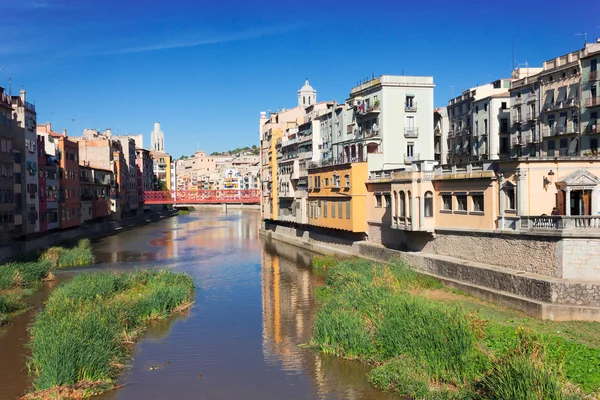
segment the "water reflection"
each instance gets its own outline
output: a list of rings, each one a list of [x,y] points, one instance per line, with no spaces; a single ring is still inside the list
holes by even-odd
[[[388,395],[372,389],[364,377],[366,370],[363,365],[325,356],[301,345],[309,342],[316,308],[314,292],[323,280],[312,274],[310,267],[311,253],[296,247],[280,243],[264,243],[259,239],[260,213],[235,210],[223,215],[220,210],[204,210],[124,232],[94,243],[94,252],[99,263],[89,268],[67,271],[67,274],[97,270],[123,270],[164,266],[189,273],[200,288],[196,296],[195,306],[184,315],[151,323],[145,335],[136,346],[130,363],[118,380],[123,388],[104,394],[100,399],[337,399],[388,399]],[[0,364],[0,382],[4,383],[9,375],[3,371],[10,366]],[[22,382],[18,394],[24,393],[27,385]],[[24,360],[17,363],[24,367]]]

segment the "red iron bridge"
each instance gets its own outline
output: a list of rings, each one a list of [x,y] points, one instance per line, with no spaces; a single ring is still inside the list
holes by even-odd
[[[260,204],[260,190],[243,190],[228,189],[224,190],[188,190],[166,191],[144,191],[144,203],[149,205],[154,204]]]

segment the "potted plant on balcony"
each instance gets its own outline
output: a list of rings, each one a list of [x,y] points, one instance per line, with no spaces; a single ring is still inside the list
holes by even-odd
[[[379,100],[375,100],[374,102],[373,109],[375,110],[379,109],[380,103],[380,101]]]

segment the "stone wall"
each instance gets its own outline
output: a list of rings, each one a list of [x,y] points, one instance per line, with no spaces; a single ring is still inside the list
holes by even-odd
[[[565,279],[594,280],[598,282],[600,275],[600,239],[570,238],[563,238],[557,247],[557,256],[559,268],[559,276]]]
[[[399,230],[369,222],[368,241],[375,244],[379,244],[388,248],[406,251],[416,251],[429,254],[448,256],[468,261],[495,265],[520,271],[554,277],[562,277],[561,254],[558,244],[561,237],[535,237],[524,235],[513,235],[507,234],[463,232],[456,231],[449,233],[437,233],[433,234],[425,232]]]
[[[338,239],[325,237],[311,238],[310,233],[289,227],[281,227],[271,224],[259,232],[269,242],[277,240],[320,254],[335,254],[354,255],[374,260],[388,261],[401,260],[414,269],[442,280],[445,284],[480,298],[520,310],[535,317],[560,321],[573,320],[600,321],[600,284],[582,281],[568,281],[554,277],[550,277],[503,267],[463,260],[448,256],[416,252],[399,251],[368,242],[340,243]],[[583,246],[585,243],[570,243],[574,246]]]
[[[560,238],[552,237],[534,237],[521,235],[482,234],[469,232],[465,233],[454,232],[452,233],[437,233],[433,239],[424,245],[421,251],[424,253],[449,256],[474,262],[490,264],[521,271],[554,277],[560,277],[558,265],[556,248]]]

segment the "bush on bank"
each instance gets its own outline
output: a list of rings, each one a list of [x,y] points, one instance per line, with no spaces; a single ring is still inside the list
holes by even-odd
[[[434,300],[423,295],[430,292],[449,293],[438,280],[417,273],[398,261],[387,265],[359,259],[333,260],[329,257],[316,257],[312,263],[317,269],[326,271],[326,284],[320,291],[321,303],[315,321],[312,345],[324,352],[373,364],[369,379],[373,386],[415,399],[512,399],[521,400],[580,399],[586,397],[572,383],[580,384],[589,392],[600,388],[597,363],[595,369],[591,364],[600,357],[600,350],[570,341],[570,346],[558,347],[566,340],[556,341],[552,336],[539,334],[530,329],[514,329],[508,334],[491,323],[480,319],[476,313],[467,313],[455,302]],[[566,359],[584,368],[563,368]]]
[[[95,259],[92,250],[90,239],[80,239],[78,245],[72,248],[56,247],[51,247],[44,252],[40,257],[40,260],[44,261],[49,260],[52,264],[53,268],[63,268],[88,265],[94,263]]]
[[[65,386],[90,388],[101,391],[111,387],[129,352],[130,345],[143,331],[148,320],[162,318],[168,314],[188,307],[193,301],[195,286],[189,275],[163,270],[142,270],[131,273],[95,273],[78,275],[52,292],[43,311],[39,315],[32,327],[30,344],[32,353],[28,365],[36,390],[30,398],[43,398],[48,396],[47,389],[60,391]]]

